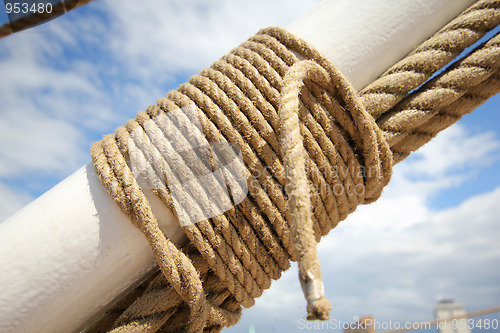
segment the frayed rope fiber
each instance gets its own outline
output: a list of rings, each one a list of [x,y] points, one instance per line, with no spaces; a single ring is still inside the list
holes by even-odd
[[[92,146],[91,152],[98,175],[116,202],[148,239],[162,273],[155,276],[146,287],[131,295],[87,332],[213,332],[234,324],[240,319],[241,306],[248,307],[290,266],[290,260],[298,262],[300,282],[307,302],[308,319],[327,319],[331,306],[324,294],[316,243],[359,205],[377,200],[390,178],[392,166],[500,90],[500,37],[496,36],[410,95],[409,91],[424,83],[433,73],[490,30],[500,23],[499,1],[479,1],[358,94],[333,64],[308,43],[280,28],[266,28],[178,88],[112,134]],[[194,107],[203,133],[209,142],[230,142],[239,148],[245,166],[248,194],[245,199],[222,214],[182,227],[190,242],[182,249],[177,248],[161,231],[147,199],[130,168],[130,145],[148,145],[148,151],[160,150],[162,137],[150,136],[152,125],[155,132],[168,136],[155,120],[160,116],[187,107]],[[194,201],[194,193],[186,193],[183,200],[201,211],[216,198],[201,185]],[[175,215],[179,203],[167,188],[152,190]],[[159,176],[163,176],[160,165],[152,167]],[[184,135],[189,136],[188,130],[180,128]],[[139,130],[143,136],[130,135]]]

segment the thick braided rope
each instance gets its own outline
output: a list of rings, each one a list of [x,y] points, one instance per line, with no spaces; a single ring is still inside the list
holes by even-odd
[[[252,99],[252,103],[259,106],[259,109],[264,117],[273,118],[272,110],[268,107],[266,109],[266,102],[272,104],[270,108],[276,108],[279,103],[280,80],[280,75],[281,77],[288,71],[287,66],[298,61],[295,56],[291,54],[275,43],[276,39],[278,39],[289,49],[301,54],[308,58],[314,59],[315,57],[307,57],[308,54],[309,56],[316,51],[309,51],[304,48],[304,43],[300,41],[286,41],[287,36],[290,40],[295,38],[292,36],[288,36],[285,32],[279,31],[266,31],[270,35],[274,35],[275,39],[264,35],[259,35],[253,38],[239,48],[234,50],[231,54],[227,56],[212,66],[212,68],[219,68],[224,69],[229,60],[231,65],[234,66],[232,71],[226,71],[228,76],[237,83],[238,87],[245,87],[245,85],[252,84],[260,90],[260,94],[257,94],[255,98]],[[269,226],[270,235],[258,230],[262,230],[262,224],[253,222],[252,218],[260,219],[255,216],[258,216],[260,212],[253,210],[257,215],[246,215],[245,212],[251,212],[253,207],[247,207],[252,203],[246,203],[240,206],[239,204],[229,215],[229,222],[232,227],[226,225],[223,229],[227,231],[222,232],[227,243],[230,244],[234,244],[235,239],[240,239],[244,241],[249,240],[252,245],[248,246],[251,252],[260,253],[260,257],[269,261],[270,256],[266,257],[265,254],[266,249],[257,250],[258,247],[254,246],[258,239],[264,240],[267,239],[264,245],[268,249],[273,246],[277,246],[278,242],[274,242],[269,239],[269,237],[273,237],[273,226]],[[456,96],[455,101],[451,101],[448,107],[453,105],[459,103],[465,99],[469,100],[468,106],[461,109],[465,112],[473,107],[483,100],[482,97],[487,97],[498,90],[498,64],[487,64],[483,61],[481,64],[482,68],[486,68],[490,74],[483,82],[479,82],[474,86],[469,86],[460,97],[460,93]],[[333,204],[333,200],[337,201],[338,197],[332,196],[330,191],[330,196],[325,196],[317,193],[312,195],[311,200],[314,206],[314,207],[320,207],[316,209],[313,215],[315,235],[317,238],[326,231],[337,223],[344,214],[339,214],[339,211],[343,211],[347,215],[348,211],[351,210],[347,205],[343,207],[341,199],[337,212],[338,216],[330,221],[321,220],[321,214],[332,215],[330,210],[321,209],[321,203],[317,206],[315,204],[322,202],[324,207],[332,207],[328,205]],[[313,142],[315,131],[308,128],[314,126],[314,121],[318,126],[318,123],[325,128],[328,128],[328,123],[317,112],[314,106],[317,105],[313,103],[309,115],[305,113],[302,123],[308,126],[302,125],[305,133],[304,140],[306,148],[313,148],[307,151],[317,154],[318,156],[318,144],[315,145]],[[273,139],[269,131],[267,133],[265,127],[268,123],[272,127],[272,131],[275,131],[276,127],[276,122],[269,121],[269,123],[266,122],[257,124],[255,126],[260,126],[258,134],[265,136],[269,146],[275,149],[273,152],[279,151],[276,145],[277,141]],[[320,164],[325,160],[315,159],[317,169],[310,165],[308,167],[310,177],[317,181],[317,184],[321,184],[321,177],[326,178],[328,175],[313,172],[315,171],[322,170],[323,164]],[[232,304],[234,305],[240,302],[243,304],[242,294],[238,294],[240,299],[235,301],[234,293],[237,292],[237,287],[233,283],[227,288],[222,290],[227,290],[232,289],[228,295],[226,292],[225,300],[231,299],[233,300]],[[284,233],[282,229],[287,227],[282,225],[276,232],[283,243],[289,244],[286,248],[287,254],[294,253],[293,246],[290,248],[290,241],[283,237]],[[221,290],[221,284],[223,285],[228,282],[223,279],[231,279],[225,274],[227,270],[222,272],[216,273],[216,277],[219,290]],[[498,59],[498,47],[492,46],[488,52],[491,59]],[[492,84],[496,85],[496,89],[490,89],[490,93],[484,94],[488,96],[477,96],[478,93],[483,91],[484,86],[491,86]],[[309,100],[321,99],[322,97],[312,95],[309,91],[305,91],[301,99],[311,99]],[[176,108],[183,96],[179,96],[176,92],[169,94],[169,100],[177,98]],[[228,325],[228,322],[219,322],[212,320],[211,325],[215,328]],[[237,92],[233,91],[233,102],[236,97],[244,97],[246,96],[240,96],[245,90],[240,88],[240,95]],[[258,62],[263,58],[267,59],[263,62],[265,63],[270,59],[272,60],[271,65],[263,66],[263,63]],[[240,76],[235,76],[234,73],[238,73],[239,69],[246,76],[246,80]],[[266,200],[265,198],[259,198],[259,192],[256,192],[257,200],[255,200],[260,209],[259,200],[257,199]],[[159,105],[165,105],[169,103],[166,99],[159,100]],[[241,251],[236,251],[238,259],[242,260],[243,255]],[[248,235],[252,235],[253,230],[254,236],[257,231],[261,237],[251,237],[248,239]],[[168,194],[160,194],[167,203],[168,201]],[[269,269],[267,265],[261,265],[263,270],[267,269],[266,273],[269,274]],[[323,102],[327,103],[331,102],[332,98],[323,98]],[[200,233],[195,233],[189,238],[200,237]],[[274,86],[270,89],[260,89],[260,88],[265,86],[266,88],[271,84]],[[204,243],[204,239],[198,238],[194,241]],[[255,269],[253,275],[254,280],[257,280],[257,274]],[[243,236],[235,235],[233,232],[237,230]],[[212,260],[212,265],[218,265],[217,260]],[[252,63],[252,65],[247,68],[243,67],[248,63]],[[333,136],[334,133],[330,129],[327,133]],[[278,261],[275,255],[273,255],[274,262]],[[276,59],[275,54],[279,54],[280,59]],[[264,226],[269,222],[264,218]],[[268,186],[272,186],[271,181],[265,185]],[[446,117],[446,121],[450,122],[450,117]],[[177,305],[172,305],[171,309],[175,309]],[[321,142],[322,145],[328,144],[328,142]],[[283,268],[278,268],[278,277],[280,269],[287,269],[282,267]],[[326,152],[328,150],[328,146],[324,146]],[[210,232],[210,228],[209,227],[205,233]],[[224,228],[234,228],[229,231]],[[215,257],[217,257],[217,253],[212,252]],[[202,251],[208,250],[203,246]],[[259,78],[259,74],[266,79]],[[485,49],[483,46],[478,52]],[[279,181],[281,178],[274,175]],[[149,114],[151,110],[156,108],[152,108],[148,110]],[[316,61],[321,58],[316,56]],[[245,55],[245,58],[244,58],[238,55]],[[437,117],[433,117],[434,121],[436,121]],[[217,251],[223,251],[220,247]],[[310,117],[311,113],[315,118]],[[456,68],[460,68],[457,63]],[[442,126],[442,121],[438,126]],[[210,128],[210,123],[206,125]],[[344,151],[344,155],[349,153]],[[225,255],[229,255],[226,250]],[[157,312],[157,317],[161,316]],[[263,160],[267,159],[264,155]],[[216,223],[215,228],[219,227]],[[279,198],[277,196],[271,199]],[[193,82],[197,82],[196,80],[192,80]],[[208,99],[205,103],[209,103]],[[278,207],[282,208],[285,206],[280,206]],[[237,268],[233,267],[233,271]],[[243,110],[244,108],[238,105]],[[240,208],[243,214],[240,213]],[[232,239],[231,242],[227,239]],[[238,264],[233,263],[233,266]],[[263,44],[265,47],[261,48]],[[241,100],[245,102],[244,98]],[[251,105],[250,102],[247,107]],[[260,149],[267,149],[263,147]],[[285,43],[282,42],[285,39]],[[314,86],[311,90],[314,90]],[[350,199],[353,200],[352,196]],[[247,290],[250,294],[252,293]],[[234,236],[235,238],[230,238]],[[199,270],[201,275],[201,270]]]

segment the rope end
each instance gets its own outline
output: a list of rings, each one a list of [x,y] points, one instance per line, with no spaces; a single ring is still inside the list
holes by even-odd
[[[322,297],[309,303],[307,307],[307,320],[328,320],[329,318],[329,314],[332,308],[331,303],[324,297]]]
[[[321,279],[315,279],[312,273],[308,272],[307,276],[310,280],[302,285],[304,286],[303,290],[307,300],[308,305],[307,308],[307,320],[329,320],[329,314],[332,308],[331,304],[328,300],[324,295],[324,287]]]

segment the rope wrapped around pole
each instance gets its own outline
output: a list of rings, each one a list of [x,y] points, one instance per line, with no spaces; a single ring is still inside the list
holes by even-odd
[[[324,295],[315,244],[359,205],[376,200],[389,180],[393,163],[399,162],[442,130],[500,90],[500,37],[496,36],[440,75],[412,93],[408,93],[423,83],[439,68],[500,23],[500,1],[484,0],[478,2],[358,94],[336,68],[311,45],[280,28],[264,29],[167,96],[93,146],[91,152],[96,169],[103,183],[116,202],[148,239],[162,273],[155,276],[146,288],[131,296],[87,331],[92,332],[124,332],[217,331],[238,321],[242,306],[249,307],[293,261],[298,261],[300,281],[308,304],[308,319],[327,319],[330,306]],[[145,194],[130,166],[131,159],[154,160],[148,168],[148,180],[159,178],[168,185],[201,170],[214,170],[216,166],[214,151],[209,163],[200,162],[203,152],[192,143],[188,154],[179,153],[169,131],[177,131],[186,139],[194,136],[187,113],[177,112],[192,107],[207,142],[232,143],[241,152],[248,194],[245,199],[223,213],[181,226],[191,242],[180,250],[162,234]],[[186,191],[180,200],[165,186],[151,189],[180,219],[187,214],[180,207],[188,207],[200,216],[222,198],[196,182],[194,191]],[[167,180],[169,158],[180,165],[193,165],[193,169]],[[166,116],[176,117],[177,126],[169,127],[158,120]],[[230,187],[231,194],[242,189]]]

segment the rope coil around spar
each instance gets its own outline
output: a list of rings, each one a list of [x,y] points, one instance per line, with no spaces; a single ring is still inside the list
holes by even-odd
[[[310,319],[327,319],[330,307],[323,294],[313,228],[320,231],[316,235],[326,234],[338,220],[337,205],[345,210],[342,215],[347,216],[358,204],[376,199],[389,179],[391,167],[390,150],[374,120],[363,108],[354,91],[336,68],[318,54],[326,68],[312,61],[299,62],[287,71],[281,89],[281,97],[274,101],[275,109],[269,109],[265,115],[250,102],[250,97],[262,94],[256,89],[243,92],[240,82],[233,83],[225,74],[233,70],[222,61],[215,64],[222,70],[207,69],[164,99],[122,127],[93,146],[92,153],[99,175],[120,206],[147,237],[163,272],[183,301],[191,306],[191,331],[198,331],[214,315],[208,315],[213,307],[203,298],[202,283],[194,268],[161,232],[144,195],[127,163],[131,154],[131,144],[142,147],[145,155],[153,155],[147,145],[163,148],[156,136],[149,126],[158,127],[152,120],[181,107],[195,105],[209,141],[219,142],[227,140],[238,145],[241,149],[249,180],[249,198],[224,214],[183,228],[185,232],[220,280],[239,304],[248,307],[270,286],[271,271],[279,271],[281,258],[269,259],[264,264],[254,259],[258,254],[250,251],[234,226],[236,220],[247,213],[244,207],[248,205],[257,219],[248,221],[255,231],[270,223],[268,234],[277,233],[271,241],[274,247],[284,248],[290,258],[298,259],[304,292],[309,304],[308,311]],[[266,45],[281,50],[280,57],[270,58],[272,64],[279,65],[281,60],[288,58],[291,64],[293,53],[268,34],[255,36]],[[207,206],[208,194],[197,201],[189,200],[190,192],[181,200],[189,203],[189,207]],[[328,124],[324,130],[314,122],[307,110],[312,108]],[[315,199],[310,198],[306,175],[306,163],[308,174],[314,174]],[[176,206],[168,190],[156,190],[169,207]],[[268,131],[257,131],[251,122],[268,124]],[[158,174],[165,175],[161,167],[165,161],[156,160],[154,168]],[[309,117],[303,130],[299,124],[299,109],[304,117]],[[282,140],[280,149],[273,127],[281,130]],[[302,176],[293,175],[300,156]],[[310,207],[311,200],[321,207],[314,216]],[[333,187],[337,185],[346,190],[335,197]],[[180,159],[173,150],[168,156],[172,159]],[[301,131],[305,131],[306,141],[299,140]],[[144,135],[130,135],[138,129],[142,130]],[[290,114],[295,115],[295,123],[289,124]],[[287,142],[302,148],[298,153]],[[271,187],[272,191],[265,191],[260,184]],[[203,186],[198,186],[196,192],[204,192]],[[226,229],[221,236],[215,229]],[[370,170],[363,175],[355,170]],[[257,171],[268,172],[265,178]],[[216,324],[225,325],[230,324],[221,316],[225,321]],[[325,105],[330,107],[324,110],[317,105]],[[359,185],[363,192],[353,190]],[[340,165],[344,172],[335,171]],[[300,100],[307,93],[308,99]]]
[[[310,203],[314,209],[311,214],[313,237],[297,238],[297,223],[292,223],[293,204],[288,186],[286,152],[276,133],[283,134],[278,111],[285,100],[287,75],[307,64],[327,73],[330,81],[342,80],[331,76],[332,65],[311,46],[282,29],[272,28],[264,30],[179,88],[139,115],[137,119],[93,147],[94,162],[103,182],[120,206],[146,233],[165,276],[157,276],[142,295],[132,302],[114,324],[114,332],[164,331],[186,330],[193,331],[217,331],[236,322],[240,314],[240,306],[251,306],[260,293],[289,266],[289,259],[296,260],[304,267],[299,274],[306,296],[312,303],[322,297],[320,283],[309,283],[320,278],[319,265],[306,266],[316,260],[315,243],[366,199],[365,193],[335,193],[335,188],[354,189],[357,183],[369,190],[369,171],[375,170],[374,195],[366,197],[375,199],[390,174],[389,152],[384,153],[387,139],[393,153],[396,146],[396,162],[464,114],[500,90],[498,61],[500,53],[497,36],[411,96],[403,97],[400,89],[397,98],[389,97],[391,106],[381,111],[367,108],[382,130],[371,120],[356,130],[352,118],[362,114],[351,108],[355,96],[346,100],[335,86],[319,84],[307,76],[290,82],[306,85],[293,99],[301,130],[289,128],[302,138]],[[223,214],[183,228],[192,244],[181,251],[167,241],[165,249],[158,248],[165,241],[148,209],[145,195],[132,186],[134,179],[126,169],[130,133],[158,115],[168,113],[194,103],[203,131],[210,142],[232,142],[240,147],[247,170],[249,197]],[[406,116],[399,118],[400,113],[415,107],[405,108],[407,101],[420,98],[433,91],[438,92],[452,83],[456,94],[447,94],[414,118]],[[498,25],[499,16],[498,1],[480,1],[464,14],[471,16],[461,27],[475,19],[483,22],[483,27]],[[375,105],[368,96],[391,96],[380,88],[369,90],[370,86],[359,94],[364,106]],[[413,75],[403,75],[397,86],[409,87],[420,84],[431,75],[429,70],[415,80]],[[387,125],[396,120],[406,137],[395,144]],[[366,126],[371,127],[371,144],[368,151],[364,150],[363,136],[358,136]],[[170,208],[174,207],[172,196],[165,190],[154,191]],[[321,311],[309,309],[311,318],[322,318],[329,304],[323,304]],[[372,85],[381,88],[393,73],[389,71]],[[470,81],[456,78],[467,77],[466,69],[474,68],[477,79]],[[308,261],[301,262],[300,244],[306,244]],[[469,14],[486,8],[489,13],[485,19]],[[191,278],[195,286],[184,292],[186,280]],[[111,320],[108,326],[95,325],[95,332],[112,327]],[[331,116],[338,104],[344,115]],[[157,296],[168,304],[152,305]],[[379,158],[370,164],[369,152]],[[340,172],[343,170],[364,170],[364,172]],[[400,147],[409,137],[410,143]],[[479,39],[482,31],[474,35]],[[304,203],[306,196],[299,196]]]

